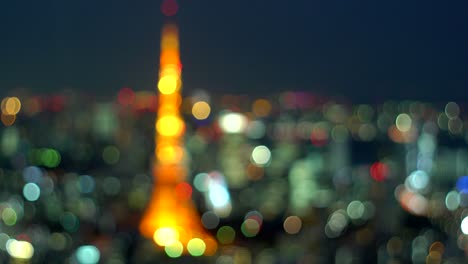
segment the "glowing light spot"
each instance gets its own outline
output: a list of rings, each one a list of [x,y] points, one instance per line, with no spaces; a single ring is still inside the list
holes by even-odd
[[[328,226],[329,230],[328,232],[331,236],[329,237],[337,236],[342,232],[347,225],[348,224],[348,220],[345,214],[344,215],[344,210],[338,210],[332,214],[326,226],[326,229]],[[327,234],[327,229],[326,232]]]
[[[268,164],[271,158],[271,152],[268,148],[268,147],[262,145],[254,148],[254,149],[251,156],[254,163],[261,166]]]
[[[3,209],[1,216],[4,223],[8,226],[12,226],[16,224],[17,219],[17,215],[16,211],[11,208],[7,207],[8,208]]]
[[[427,212],[429,204],[428,200],[423,196],[417,193],[406,190],[403,190],[399,195],[398,197],[401,204],[404,209],[413,214],[418,215],[425,215]]]
[[[411,128],[412,124],[412,120],[410,116],[407,114],[403,113],[398,115],[395,122],[397,129],[402,132],[408,132]]]
[[[429,177],[426,172],[419,170],[413,172],[408,176],[406,182],[405,180],[405,185],[410,189],[417,191],[422,191],[428,187],[429,183]]]
[[[21,108],[21,104],[20,100],[16,97],[7,97],[2,100],[1,107],[2,113],[5,115],[14,115],[18,114]]]
[[[181,200],[187,200],[191,198],[192,192],[192,188],[188,183],[184,182],[182,182],[177,185],[175,189],[176,196]]]
[[[319,147],[325,146],[328,142],[329,137],[328,133],[325,129],[318,127],[317,127],[313,129],[311,133],[310,138],[311,141],[314,146]]]
[[[166,75],[168,76],[164,76],[159,80],[158,85],[158,87],[159,91],[163,94],[171,94],[175,92],[178,88],[179,84],[178,77],[177,75]]]
[[[446,104],[445,109],[445,114],[451,119],[453,119],[457,117],[460,113],[460,108],[457,103],[453,102],[450,102]]]
[[[205,192],[208,191],[209,175],[206,173],[199,173],[194,177],[193,184],[197,190],[201,192]]]
[[[108,164],[113,165],[117,163],[119,161],[120,157],[120,153],[119,149],[115,146],[108,146],[104,148],[102,155],[104,161]]]
[[[1,119],[2,123],[6,126],[10,126],[14,124],[16,120],[16,115],[10,115],[2,113],[1,114]]]
[[[61,224],[63,228],[69,232],[75,232],[78,230],[79,226],[79,220],[73,213],[69,212],[65,212],[61,217]]]
[[[448,210],[453,211],[457,209],[459,207],[460,203],[460,196],[458,192],[456,191],[449,191],[451,192],[447,193],[445,200],[445,204]]]
[[[283,224],[283,227],[286,233],[290,234],[292,234],[290,235],[299,233],[302,227],[302,221],[299,217],[295,216],[290,216],[286,218]]]
[[[53,149],[41,149],[40,152],[40,160],[42,165],[47,167],[50,168],[54,168],[58,166],[60,164],[61,160],[61,156],[59,152]]]
[[[458,178],[456,183],[456,187],[459,192],[468,193],[468,176],[463,176]]]
[[[169,227],[164,227],[156,230],[154,234],[153,238],[156,243],[161,246],[167,246],[172,244],[179,240],[179,233],[176,229]]]
[[[381,162],[376,162],[372,164],[370,168],[370,174],[373,179],[380,182],[381,181],[385,180],[388,176],[389,172],[388,166],[385,164]]]
[[[222,226],[219,230],[218,228],[217,234],[216,236],[219,242],[223,244],[230,244],[234,241],[235,237],[235,231],[232,227],[228,226]]]
[[[203,255],[206,249],[206,245],[202,239],[198,238],[193,238],[188,242],[187,247],[188,252],[193,256],[199,256]]]
[[[181,256],[183,252],[183,246],[181,242],[177,241],[175,241],[175,242],[169,245],[165,246],[165,251],[168,256],[172,258],[177,258]]]
[[[260,224],[256,221],[254,219],[250,219],[250,218],[244,221],[241,226],[241,230],[245,237],[253,237],[257,235],[259,233],[260,229]]]
[[[222,130],[226,133],[240,133],[244,132],[247,127],[247,119],[244,115],[237,113],[229,113],[222,115],[219,120],[219,124]]]
[[[461,231],[466,235],[468,235],[468,217],[465,217],[462,221],[460,227],[461,227]]]
[[[26,241],[19,241],[15,239],[9,239],[6,244],[6,248],[9,255],[14,258],[17,259],[21,259],[26,260],[31,259],[34,254],[34,248],[32,244],[30,242]]]
[[[94,191],[95,185],[95,183],[94,178],[88,175],[83,175],[78,177],[77,186],[80,192],[83,193],[90,193]]]
[[[23,195],[27,201],[35,201],[39,199],[40,195],[40,189],[38,185],[34,183],[28,183],[24,185],[23,190]]]
[[[203,101],[199,101],[194,104],[192,108],[192,115],[198,120],[203,120],[209,117],[210,113],[211,113],[211,109],[209,104]]]
[[[217,227],[220,221],[219,217],[215,213],[211,211],[206,211],[202,216],[201,221],[202,219],[202,224],[208,229],[213,229]]]
[[[132,105],[135,99],[135,94],[131,88],[123,88],[119,91],[118,95],[118,99],[117,97],[119,104],[121,104],[123,106],[127,106]]]
[[[347,213],[350,219],[355,220],[359,219],[364,215],[365,211],[365,207],[363,203],[359,201],[354,201],[350,202],[347,208]]]
[[[100,253],[96,246],[90,245],[86,245],[84,246],[80,246],[77,250],[75,254],[77,261],[81,264],[95,264],[99,262],[100,258]]]
[[[255,115],[259,117],[265,117],[269,115],[271,111],[272,107],[270,102],[268,100],[264,99],[258,99],[253,103],[252,108],[252,110]]]
[[[263,222],[263,217],[261,213],[257,211],[249,211],[245,216],[244,220],[248,219],[252,219],[256,221],[261,226]]]
[[[179,6],[176,0],[164,0],[161,6],[161,10],[164,15],[167,16],[173,16],[178,13]]]
[[[176,163],[180,162],[183,158],[184,154],[184,150],[180,147],[169,144],[163,145],[165,144],[161,144],[161,145],[157,147],[157,154],[156,152],[157,157],[160,162],[165,164]]]
[[[210,184],[209,191],[209,196],[210,200],[214,207],[224,207],[228,205],[230,201],[230,196],[226,188],[225,189],[222,185],[216,184]]]
[[[181,134],[183,132],[184,128],[184,124],[182,120],[179,117],[170,115],[168,116],[164,116],[160,118],[157,122],[156,126],[157,130],[161,135],[166,136],[177,136]]]

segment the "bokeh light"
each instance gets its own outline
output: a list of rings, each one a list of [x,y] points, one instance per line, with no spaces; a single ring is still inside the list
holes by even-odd
[[[193,238],[188,242],[187,247],[188,252],[193,256],[202,256],[204,253],[206,249],[206,245],[204,241],[202,239],[198,238]]]
[[[302,227],[302,220],[297,216],[290,216],[286,218],[283,223],[283,227],[286,233],[291,234],[291,235],[299,233]]]
[[[76,260],[81,264],[98,264],[101,256],[100,252],[97,247],[96,247],[92,245],[83,245],[85,246],[81,246],[76,250],[75,257],[76,255]]]
[[[463,219],[460,226],[462,232],[466,235],[468,235],[468,217],[467,217],[463,218]]]
[[[173,93],[177,90],[179,85],[178,76],[171,75],[168,75],[164,76],[159,80],[158,85],[159,91],[163,94],[169,94]]]
[[[412,124],[412,120],[410,116],[407,114],[403,113],[398,115],[395,122],[397,129],[402,132],[408,132],[411,128]]]
[[[178,136],[183,132],[184,128],[184,124],[180,118],[176,116],[172,116],[168,115],[170,116],[164,116],[160,118],[157,122],[156,126],[157,130],[161,135],[166,136]]]
[[[208,118],[211,112],[211,110],[210,106],[207,102],[201,101],[194,103],[194,104],[192,108],[192,113],[194,117],[198,120],[204,120]]]
[[[18,114],[21,108],[21,101],[16,97],[7,97],[3,99],[1,103],[1,110],[4,115],[13,115],[13,116]]]
[[[216,236],[218,240],[221,244],[230,244],[234,242],[236,234],[235,230],[232,227],[228,226],[223,226],[218,229]]]
[[[167,246],[172,244],[179,240],[179,233],[177,229],[169,227],[163,227],[158,229],[157,229],[153,236],[154,240],[158,245],[163,246]]]
[[[172,258],[177,258],[181,256],[183,252],[184,247],[180,241],[175,241],[169,245],[166,245],[165,247],[165,251],[168,256]]]
[[[253,162],[258,165],[263,166],[267,165],[271,158],[271,152],[268,147],[261,145],[262,146],[258,146],[253,149],[251,157]]]
[[[247,127],[247,120],[245,116],[239,113],[228,113],[224,114],[220,117],[219,122],[220,126],[225,133],[240,133],[244,132]]]
[[[24,185],[23,190],[23,195],[27,201],[35,201],[39,199],[40,195],[40,188],[37,184],[33,183],[28,183]]]
[[[6,248],[8,253],[12,258],[20,260],[28,260],[32,258],[34,254],[34,248],[33,246],[30,242],[26,241],[19,241],[15,239],[9,239],[6,244]]]

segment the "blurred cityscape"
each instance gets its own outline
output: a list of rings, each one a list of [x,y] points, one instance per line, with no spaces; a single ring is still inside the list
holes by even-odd
[[[185,125],[184,163],[188,169],[187,182],[177,187],[193,201],[200,216],[197,220],[217,240],[211,252],[199,247],[189,247],[186,256],[176,249],[157,247],[153,241],[140,235],[139,225],[152,193],[154,181],[151,170],[155,153],[155,119],[160,100],[153,91],[138,91],[123,87],[113,99],[105,100],[72,90],[50,95],[34,95],[22,90],[1,99],[0,155],[0,263],[7,263],[271,263],[466,263],[468,251],[468,123],[462,102],[383,101],[377,104],[356,104],[345,100],[292,91],[255,98],[250,95],[211,94],[202,90],[183,95],[178,100]]]

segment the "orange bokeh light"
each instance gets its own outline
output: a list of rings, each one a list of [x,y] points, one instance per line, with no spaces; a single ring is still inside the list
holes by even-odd
[[[153,175],[155,184],[150,201],[140,225],[140,233],[148,238],[152,238],[156,244],[167,249],[172,247],[176,248],[178,253],[173,256],[178,255],[181,249],[183,254],[190,254],[197,256],[201,253],[208,255],[215,255],[217,248],[217,242],[203,228],[197,211],[191,199],[192,188],[186,181],[187,170],[184,158],[183,137],[185,130],[185,124],[180,115],[181,99],[180,91],[181,85],[181,71],[179,51],[178,31],[176,25],[165,25],[162,31],[160,67],[158,86],[159,93],[158,114],[155,126],[156,134],[155,139],[156,143]],[[196,246],[205,245],[204,253]]]

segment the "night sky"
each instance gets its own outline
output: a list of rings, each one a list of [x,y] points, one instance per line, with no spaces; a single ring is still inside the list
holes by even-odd
[[[387,0],[179,0],[180,9],[175,19],[180,26],[181,52],[184,69],[183,76],[185,93],[201,88],[213,93],[242,93],[263,94],[287,90],[305,90],[333,96],[344,96],[357,100],[408,99],[468,101],[468,0],[436,1],[407,0],[403,1]],[[105,96],[114,96],[121,87],[131,87],[137,90],[155,90],[159,53],[160,29],[165,20],[160,10],[161,0],[70,0],[18,1],[10,0],[0,3],[0,94],[7,94],[17,87],[24,87],[35,92],[50,93],[69,87]]]

